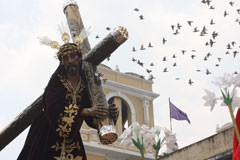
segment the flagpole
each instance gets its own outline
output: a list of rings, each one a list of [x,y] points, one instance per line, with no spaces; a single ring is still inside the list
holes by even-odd
[[[170,97],[169,100],[169,111],[170,123],[170,129],[172,133],[172,122],[170,112]]]

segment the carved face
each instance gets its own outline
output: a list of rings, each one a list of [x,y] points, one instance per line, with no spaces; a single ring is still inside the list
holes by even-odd
[[[69,52],[71,53],[63,54],[61,57],[61,63],[63,66],[67,74],[72,75],[74,75],[78,73],[80,68],[81,62],[81,57],[78,53],[74,52]]]

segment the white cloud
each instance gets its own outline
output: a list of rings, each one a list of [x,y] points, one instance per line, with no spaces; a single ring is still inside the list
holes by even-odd
[[[103,62],[114,69],[117,64],[122,72],[135,72],[148,77],[145,67],[149,67],[150,62],[154,62],[153,73],[156,78],[153,85],[153,90],[161,95],[154,102],[155,124],[168,127],[169,121],[168,98],[171,98],[173,103],[187,113],[192,123],[189,125],[186,121],[182,122],[173,120],[173,129],[176,133],[180,147],[190,144],[215,133],[216,124],[222,125],[230,120],[226,108],[218,108],[212,112],[207,108],[203,106],[204,102],[201,97],[204,95],[204,88],[212,88],[211,83],[213,75],[222,76],[223,72],[229,72],[238,71],[239,54],[234,60],[231,56],[225,56],[226,44],[236,40],[237,46],[232,50],[238,50],[239,43],[239,26],[235,21],[237,14],[234,7],[230,7],[226,2],[222,0],[215,4],[216,10],[209,10],[207,6],[196,0],[186,3],[175,0],[170,2],[166,1],[153,1],[151,2],[142,0],[122,1],[117,2],[110,0],[96,1],[78,0],[79,8],[85,27],[91,26],[92,30],[89,40],[92,47],[109,33],[104,29],[108,26],[112,28],[122,25],[128,28],[129,34],[129,39],[112,54],[109,61]],[[47,35],[53,39],[60,41],[60,36],[57,29],[57,25],[66,19],[62,9],[62,1],[55,0],[23,1],[18,0],[15,4],[9,4],[9,1],[0,1],[0,11],[1,15],[9,15],[0,19],[2,23],[0,25],[1,34],[0,39],[0,50],[1,68],[0,73],[4,78],[0,78],[0,95],[7,98],[2,100],[2,104],[4,112],[0,113],[0,126],[2,129],[2,123],[8,123],[20,112],[42,93],[43,89],[54,71],[58,65],[58,61],[53,58],[55,52],[46,46],[39,45],[37,37]],[[216,30],[219,34],[213,47],[206,47],[205,43],[210,37],[210,33]],[[208,29],[208,35],[200,38],[199,33],[193,33],[193,27],[198,26],[200,30],[205,24]],[[179,22],[183,26],[178,36],[172,35],[171,25],[175,25]],[[144,68],[137,65],[131,61],[132,57],[139,59],[144,62]],[[141,44],[147,47],[150,41],[155,47],[144,51],[139,51]],[[201,59],[210,51],[213,55],[210,60],[205,62]],[[223,57],[218,69],[214,66],[217,61],[216,57]],[[208,67],[213,74],[206,77],[205,71]],[[223,18],[224,9],[228,10],[230,16]],[[5,150],[3,155],[10,155],[10,148]],[[210,26],[210,20],[213,18],[216,23],[214,26]],[[195,60],[190,59],[190,54],[196,54],[197,56]],[[192,28],[187,23],[188,20],[194,20]],[[133,45],[139,50],[135,53],[131,52]],[[169,70],[168,74],[161,72],[166,66]],[[194,82],[192,86],[187,84],[190,77]],[[164,36],[167,40],[166,45],[161,44]],[[138,16],[142,14],[145,20],[140,21]],[[167,62],[161,61],[164,56],[168,58]],[[182,55],[181,50],[187,50],[186,54]],[[133,11],[134,8],[140,8],[139,12]],[[172,58],[172,54],[176,54],[177,59]],[[98,39],[94,38],[97,34],[101,37]],[[22,146],[18,146],[15,150],[20,150]],[[171,65],[176,61],[177,67]],[[201,72],[196,72],[196,69],[201,69]],[[181,80],[174,80],[177,76]],[[208,124],[201,128],[203,123]],[[196,49],[196,53],[191,50]]]

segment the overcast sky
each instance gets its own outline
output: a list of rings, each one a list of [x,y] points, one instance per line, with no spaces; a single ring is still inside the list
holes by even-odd
[[[154,111],[155,125],[170,128],[168,99],[184,112],[188,114],[191,124],[186,121],[180,121],[172,120],[172,128],[177,137],[180,148],[191,144],[215,134],[217,124],[221,126],[231,121],[227,107],[217,106],[211,113],[209,107],[205,107],[202,98],[205,94],[204,89],[216,90],[216,94],[221,94],[212,83],[215,77],[221,76],[226,73],[240,72],[239,54],[240,38],[240,15],[238,11],[240,7],[240,2],[232,0],[232,6],[229,0],[214,0],[209,5],[198,0],[123,0],[119,1],[109,0],[77,0],[82,19],[86,28],[91,27],[91,33],[88,38],[92,48],[110,32],[105,27],[115,28],[119,26],[125,26],[129,33],[129,39],[112,54],[110,61],[106,60],[102,63],[114,69],[117,64],[121,72],[133,72],[144,76],[148,80],[149,74],[146,69],[152,70],[151,74],[155,77],[153,85],[153,91],[161,95],[154,100]],[[67,22],[62,10],[63,1],[55,0],[16,0],[11,3],[6,0],[0,0],[0,52],[1,66],[0,93],[1,101],[0,124],[0,130],[8,124],[21,112],[43,93],[45,87],[51,75],[58,65],[58,61],[54,57],[55,51],[46,46],[40,45],[38,37],[47,35],[53,39],[60,41],[60,36],[56,26],[62,22]],[[0,152],[0,159],[6,158],[10,160],[15,160],[23,146],[28,129],[26,130]],[[132,57],[144,63],[143,67],[132,61]],[[208,53],[212,54],[205,61],[204,59]],[[217,33],[218,36],[213,38],[212,33]],[[142,44],[146,50],[139,50]],[[209,45],[210,39],[214,42],[212,46]],[[191,86],[188,82],[190,78],[193,82]],[[153,47],[147,47],[150,41]],[[132,52],[133,46],[138,51]],[[165,56],[168,61],[162,61]],[[195,28],[200,31],[194,33]],[[163,38],[167,40],[163,45]],[[206,75],[207,70],[212,73]],[[228,43],[232,49],[227,48]],[[178,23],[181,27],[177,30]],[[162,71],[166,68],[168,72]],[[155,66],[150,66],[151,62]],[[228,13],[225,17],[224,12]],[[138,18],[142,15],[143,19]]]

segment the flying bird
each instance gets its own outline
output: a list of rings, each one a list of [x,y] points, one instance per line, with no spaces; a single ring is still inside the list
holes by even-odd
[[[179,32],[177,28],[173,34],[175,35],[179,34]]]
[[[233,55],[234,59],[239,52],[237,51],[233,51]]]
[[[240,9],[237,9],[237,13],[240,14]]]
[[[156,78],[151,74],[148,79],[149,80],[151,81]]]
[[[151,47],[149,48],[153,47],[151,43],[152,42],[149,42],[148,47]]]
[[[210,45],[211,48],[215,42],[215,40],[214,42],[211,38],[208,43],[207,41],[205,44],[206,46]]]
[[[132,49],[132,52],[135,52],[136,50],[134,46]]]
[[[191,26],[192,26],[193,21],[187,21],[188,25]]]
[[[152,63],[150,63],[150,66],[154,66],[154,64]]]
[[[133,57],[132,60],[134,62],[138,60]]]
[[[206,75],[212,74],[211,73],[207,68],[206,70]]]
[[[186,50],[183,50],[181,51],[183,55],[185,54]]]
[[[232,7],[234,3],[235,2],[231,1],[229,3]]]
[[[206,0],[206,4],[209,6],[211,2],[211,0]]]
[[[194,83],[190,78],[188,82],[190,86],[191,85]]]
[[[144,19],[142,14],[141,16],[140,14],[139,19],[142,20]]]
[[[151,73],[152,71],[153,70],[146,69],[147,73]]]
[[[227,47],[228,51],[230,49],[232,49],[230,42],[229,44],[228,42]]]
[[[209,9],[215,9],[215,7],[214,6],[210,6]]]
[[[168,72],[167,68],[164,68],[163,72]]]
[[[177,28],[180,29],[181,29],[182,25],[181,26],[178,22],[177,24]]]
[[[217,58],[219,62],[220,62],[222,58],[219,57]]]
[[[196,56],[197,55],[191,55],[191,57],[193,60]]]
[[[214,19],[211,19],[210,24],[210,25],[214,25],[215,24],[213,20]]]
[[[133,8],[135,9],[133,10],[138,12],[140,10],[137,8]]]
[[[199,32],[200,30],[196,27],[195,27],[193,32]]]
[[[142,43],[140,50],[145,50],[144,46],[143,45]]]
[[[212,36],[213,40],[214,39],[218,36],[218,33],[215,31],[213,31]]]
[[[212,54],[209,52],[208,52],[206,56],[209,58]]]
[[[204,61],[207,61],[208,59],[208,57],[206,55],[204,58]]]
[[[138,60],[137,63],[138,64],[143,67],[143,62],[142,62]]]
[[[224,13],[224,17],[227,17],[225,16],[229,15],[225,9]]]
[[[163,45],[165,44],[167,40],[164,38],[162,39]]]

